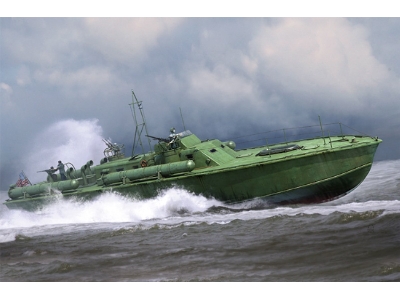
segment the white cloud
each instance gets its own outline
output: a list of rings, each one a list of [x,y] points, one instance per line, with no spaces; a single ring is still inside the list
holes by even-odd
[[[157,39],[161,36],[167,34],[182,22],[183,19],[169,18],[90,18],[85,20],[86,42],[88,46],[103,54],[107,60],[112,60],[121,62],[130,63],[137,61],[146,56],[148,51],[153,47],[157,45]]]
[[[119,64],[123,64],[128,68],[134,68],[148,57],[148,52],[158,45],[158,39],[171,33],[183,20],[174,18],[92,18],[84,19],[78,18],[62,19],[23,19],[7,19],[5,25],[2,29],[4,51],[19,67],[15,81],[20,86],[26,86],[36,80],[40,82],[47,82],[52,85],[69,87],[73,86],[86,85],[90,88],[93,83],[100,85],[114,80],[118,73]]]
[[[252,83],[250,82],[244,77],[234,74],[227,66],[219,65],[212,70],[202,67],[192,72],[189,76],[189,84],[188,88],[190,92],[191,97],[206,102],[211,102],[215,104],[216,100],[219,104],[228,103],[232,104],[243,99],[252,99],[254,95]]]
[[[282,19],[272,26],[264,26],[250,44],[251,54],[251,59],[256,60],[265,79],[274,83],[281,85],[286,92],[301,93],[314,96],[322,93],[327,96],[335,94],[336,100],[347,101],[351,99],[353,108],[363,108],[362,98],[376,89],[381,89],[395,83],[396,79],[389,74],[387,67],[382,64],[373,56],[370,44],[367,39],[368,34],[364,27],[353,25],[345,19],[333,18],[301,19]]]
[[[22,65],[18,70],[16,78],[16,81],[19,87],[24,87],[32,82],[32,80],[29,67],[26,65]]]
[[[11,96],[11,95],[13,92],[12,87],[9,85],[3,82],[1,82],[0,85],[1,104],[7,107],[12,105]]]
[[[96,86],[101,86],[110,82],[115,74],[106,68],[104,67],[91,66],[85,67],[75,70],[71,71],[64,71],[57,69],[40,69],[35,72],[34,77],[37,81],[42,82],[46,82],[52,85],[70,87],[80,87],[93,88]]]
[[[3,82],[1,82],[0,85],[1,90],[8,94],[11,94],[12,93],[12,89],[11,86]]]
[[[35,181],[43,180],[47,177],[46,173],[36,173],[41,170],[49,169],[52,164],[55,168],[59,159],[66,163],[72,163],[77,170],[88,161],[93,160],[97,165],[103,156],[104,144],[102,140],[102,129],[98,124],[98,120],[80,120],[68,119],[52,124],[42,132],[36,136],[32,149],[23,159],[22,162],[24,169],[27,173],[31,174],[30,178]]]

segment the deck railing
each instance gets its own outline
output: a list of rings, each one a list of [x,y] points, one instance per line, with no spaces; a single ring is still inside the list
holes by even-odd
[[[358,136],[369,136],[361,132],[342,123],[331,123],[325,124],[319,123],[321,124],[298,127],[285,128],[250,134],[233,138],[232,139],[236,144],[238,148],[246,148],[258,146],[261,144],[266,144],[271,145],[285,143],[291,143],[299,140],[315,138],[319,137],[329,139],[330,137],[337,136],[351,135]]]

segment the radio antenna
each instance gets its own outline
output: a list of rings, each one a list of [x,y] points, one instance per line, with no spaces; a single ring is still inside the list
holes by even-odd
[[[180,113],[183,125],[184,129],[185,132],[186,130],[186,129],[183,117],[181,108],[178,109],[180,109]]]
[[[142,143],[141,136],[141,135],[144,129],[147,137],[148,134],[145,118],[145,117],[142,105],[142,101],[138,101],[138,100],[133,90],[132,91],[132,99],[131,108],[136,126],[136,127],[133,146],[132,151],[132,156],[134,156],[135,149],[138,145],[139,144],[142,150],[142,153],[145,154],[144,148]],[[138,118],[139,116],[137,115],[136,110],[136,106],[139,111],[141,119],[140,121]],[[151,141],[149,137],[148,138],[149,149],[151,150]]]

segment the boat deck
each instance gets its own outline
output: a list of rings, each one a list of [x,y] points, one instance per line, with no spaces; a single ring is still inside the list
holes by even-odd
[[[348,135],[346,136],[338,136],[321,138],[317,138],[278,144],[267,146],[256,147],[238,150],[236,152],[236,156],[222,165],[213,168],[217,169],[220,168],[222,169],[239,167],[241,168],[245,165],[251,165],[277,162],[283,160],[298,158],[302,156],[310,156],[320,154],[324,152],[329,152],[342,151],[348,149],[352,149],[369,145],[379,144],[381,140],[367,136],[358,136]],[[191,172],[197,173],[207,172],[206,168],[204,169],[196,169]],[[292,150],[291,151],[293,145],[299,146]],[[276,149],[280,149],[280,152],[274,151]],[[211,152],[210,157],[213,155]],[[260,155],[261,152],[264,155]]]

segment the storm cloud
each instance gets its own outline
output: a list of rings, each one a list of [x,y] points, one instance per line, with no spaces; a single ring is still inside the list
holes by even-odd
[[[57,159],[73,159],[65,149],[81,148],[89,150],[76,154],[84,161],[102,154],[99,145],[91,138],[110,138],[131,147],[135,128],[129,106],[132,89],[143,104],[150,135],[165,137],[171,126],[183,131],[180,108],[183,114],[186,127],[203,139],[212,138],[227,139],[253,132],[314,124],[318,124],[318,115],[325,122],[341,122],[383,140],[377,154],[377,160],[400,158],[400,59],[398,55],[400,47],[400,18],[110,18],[1,18],[1,51],[0,172],[1,190],[15,182],[18,174],[22,169],[34,173],[55,164]]]

